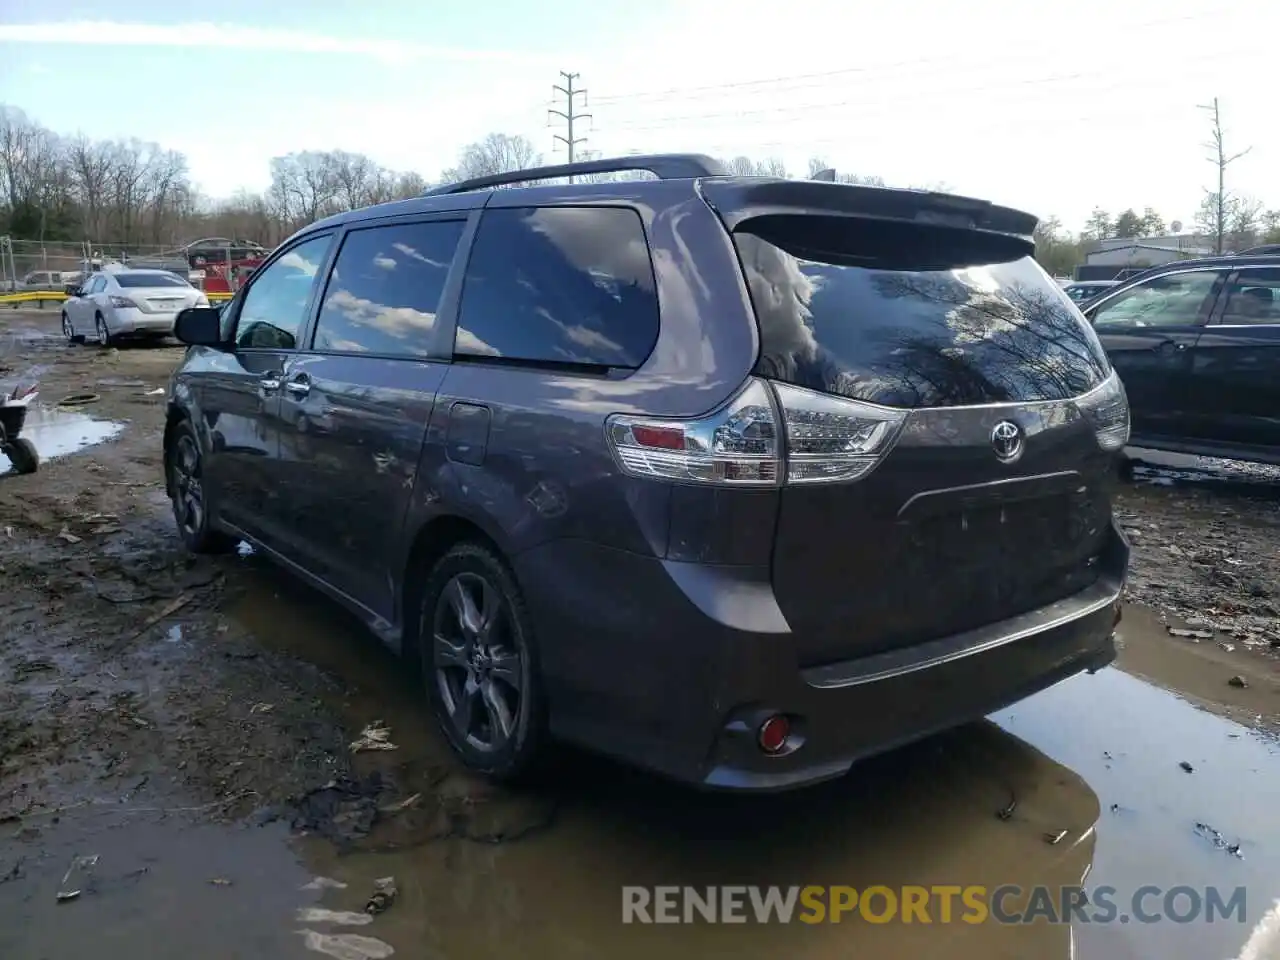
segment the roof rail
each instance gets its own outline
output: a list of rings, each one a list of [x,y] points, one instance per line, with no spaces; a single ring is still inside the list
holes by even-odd
[[[525,169],[478,177],[439,186],[426,191],[423,196],[445,195],[509,184],[579,175],[633,171],[649,171],[659,179],[680,179],[727,176],[731,173],[723,164],[711,157],[699,154],[653,154],[594,160]]]

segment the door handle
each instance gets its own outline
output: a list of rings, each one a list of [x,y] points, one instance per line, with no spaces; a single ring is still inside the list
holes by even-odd
[[[310,393],[311,387],[310,381],[306,374],[300,374],[285,384],[286,390],[293,396],[299,398],[305,397]]]
[[[272,392],[276,391],[280,388],[281,382],[278,376],[274,375],[268,375],[259,380],[260,386],[264,392]]]

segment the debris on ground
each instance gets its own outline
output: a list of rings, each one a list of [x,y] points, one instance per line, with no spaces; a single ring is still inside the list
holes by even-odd
[[[309,949],[333,957],[337,960],[384,960],[394,954],[394,947],[378,939],[354,934],[327,934],[305,929],[297,931],[304,936],[304,945]]]
[[[233,881],[229,879],[221,877],[215,877],[208,881],[210,885],[220,887],[228,887],[232,885]]]
[[[303,907],[298,909],[296,917],[299,922],[308,923],[328,923],[352,926],[364,925],[373,922],[373,917],[370,913],[362,912],[333,910],[320,907]]]
[[[415,808],[420,805],[422,798],[422,793],[416,793],[395,803],[380,807],[380,813],[387,815],[393,815],[408,809]]]
[[[1212,632],[1203,630],[1168,627],[1169,634],[1175,637],[1190,639],[1197,641],[1204,639],[1211,639],[1214,635]]]
[[[68,528],[64,525],[58,534],[58,538],[70,544],[76,544],[82,542],[82,538],[69,532]]]
[[[1247,682],[1243,676],[1235,675],[1228,680],[1228,685],[1234,688],[1243,689],[1248,686]]]
[[[375,771],[366,778],[357,780],[349,777],[338,778],[308,792],[294,803],[293,829],[321,835],[342,848],[368,835],[379,815],[378,798],[388,786],[380,772]]]
[[[1007,821],[1011,819],[1017,807],[1018,803],[1017,797],[1011,793],[1010,798],[1007,804],[1003,807],[996,811],[996,817],[1002,821]]]
[[[10,867],[6,870],[0,873],[0,884],[15,880],[20,879],[22,875],[22,868],[25,861],[25,856],[18,856]]]
[[[1043,838],[1046,843],[1050,845],[1056,845],[1062,841],[1067,835],[1069,831],[1065,829],[1059,831],[1043,834]]]
[[[390,876],[374,880],[375,891],[365,906],[365,913],[371,916],[384,912],[391,906],[397,896],[398,890],[394,877]]]
[[[335,889],[339,890],[346,889],[348,885],[344,882],[332,878],[321,876],[317,876],[301,887],[302,890],[316,890]]]
[[[1193,831],[1199,836],[1210,841],[1216,847],[1239,859],[1243,860],[1239,842],[1229,843],[1218,830],[1205,823],[1197,822]]]
[[[59,885],[55,900],[60,903],[72,901],[80,897],[83,889],[87,888],[86,880],[91,881],[91,871],[98,864],[99,855],[74,856]]]
[[[1194,769],[1192,764],[1184,760],[1185,761],[1180,761],[1179,765],[1184,771],[1188,773],[1193,773]]]
[[[190,594],[185,594],[172,600],[151,616],[147,618],[132,639],[136,639],[160,621],[170,616],[189,603],[193,598]]]
[[[399,747],[390,741],[390,728],[380,720],[376,720],[365,726],[357,740],[351,743],[350,748],[353,753],[368,751],[386,751],[395,750]]]

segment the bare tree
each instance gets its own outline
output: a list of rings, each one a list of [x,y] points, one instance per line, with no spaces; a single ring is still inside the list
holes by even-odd
[[[340,204],[341,185],[332,153],[305,151],[271,159],[271,182],[268,192],[269,199],[278,216],[293,228],[312,222],[336,211]]]
[[[1208,158],[1217,167],[1217,191],[1207,191],[1212,200],[1213,217],[1211,234],[1214,240],[1215,252],[1221,254],[1228,229],[1233,200],[1226,187],[1226,171],[1228,166],[1247,154],[1253,148],[1249,147],[1232,154],[1226,148],[1218,98],[1214,97],[1211,105],[1205,105],[1200,108],[1211,112],[1212,117],[1211,140],[1205,145],[1211,152]]]
[[[526,137],[492,133],[481,140],[464,147],[460,154],[458,165],[444,172],[443,179],[447,182],[452,182],[524,169],[541,164],[541,156],[532,143]]]

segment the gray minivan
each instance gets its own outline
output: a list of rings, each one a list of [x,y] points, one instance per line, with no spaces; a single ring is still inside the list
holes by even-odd
[[[1089,324],[1033,259],[1033,216],[965,197],[809,181],[733,177],[706,156],[670,155],[595,161],[481,178],[313,223],[280,246],[227,307],[184,310],[175,333],[191,346],[172,380],[163,457],[180,535],[193,551],[225,549],[242,538],[351,609],[421,672],[441,731],[468,766],[499,778],[525,773],[551,738],[579,744],[685,781],[717,788],[776,790],[841,775],[858,758],[978,717],[1073,674],[1110,663],[1129,548],[1110,515],[1110,482],[1129,429],[1126,396]],[[648,169],[656,179],[573,184],[563,177]]]

